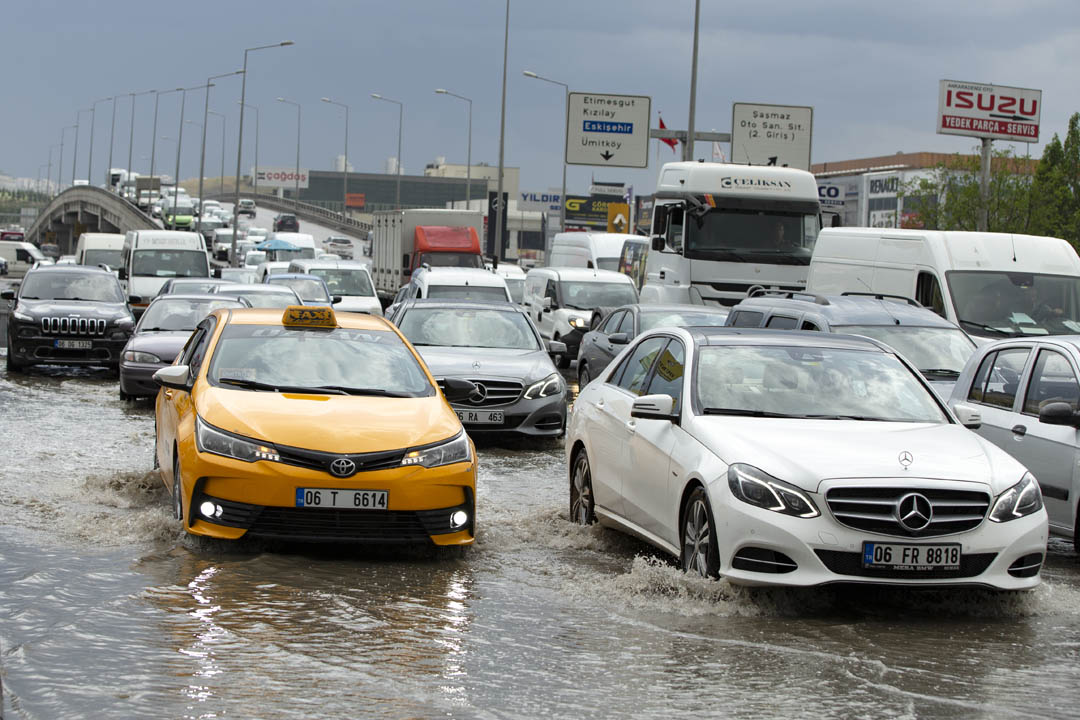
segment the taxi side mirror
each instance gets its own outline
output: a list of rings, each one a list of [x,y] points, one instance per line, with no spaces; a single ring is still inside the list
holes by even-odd
[[[189,366],[185,365],[175,365],[162,368],[154,373],[153,380],[159,385],[165,388],[180,390],[185,392],[190,390],[192,385]]]
[[[466,401],[476,390],[476,386],[470,381],[464,379],[448,377],[443,379],[442,387],[443,393],[449,403],[453,403]]]

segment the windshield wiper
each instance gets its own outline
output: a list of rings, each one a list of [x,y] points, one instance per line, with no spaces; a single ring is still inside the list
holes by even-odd
[[[29,300],[38,300],[42,299],[42,298],[34,296],[22,296],[18,299]]]
[[[804,416],[767,411],[732,408],[714,408],[711,407],[703,409],[703,413],[707,415],[719,415],[773,418],[799,418]]]
[[[966,319],[959,319],[958,324],[970,326],[978,329],[1007,337],[1013,337],[1017,335],[1016,333]]]
[[[889,422],[889,418],[861,415],[839,414],[805,414],[797,417],[808,419],[843,420],[876,421]]]
[[[219,378],[219,382],[225,384],[233,385],[253,390],[266,390],[278,392],[287,392],[317,394],[327,394],[344,395],[348,394],[343,390],[332,387],[314,387],[294,386],[265,383],[237,378]]]
[[[363,388],[344,386],[318,386],[311,389],[330,392],[338,391],[344,394],[360,396],[371,396],[401,398],[414,397],[409,393],[386,390],[375,388]]]
[[[573,309],[584,310],[591,310],[594,308],[580,306],[569,303],[564,303],[564,307]]]
[[[925,375],[936,375],[950,377],[959,377],[960,373],[961,372],[954,369],[944,368],[920,368],[919,372]]]

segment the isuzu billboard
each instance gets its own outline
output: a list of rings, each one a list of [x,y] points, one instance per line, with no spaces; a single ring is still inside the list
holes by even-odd
[[[1022,142],[1038,142],[1041,107],[1041,90],[947,80],[940,80],[939,85],[939,102],[937,124],[937,133]]]

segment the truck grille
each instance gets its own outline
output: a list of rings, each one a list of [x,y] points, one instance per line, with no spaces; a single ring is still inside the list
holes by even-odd
[[[41,322],[42,333],[49,334],[76,335],[104,335],[107,327],[107,321],[103,319],[74,317],[57,317],[42,317]]]
[[[979,491],[909,487],[863,487],[832,488],[826,492],[826,501],[833,516],[842,525],[872,533],[906,537],[931,537],[967,531],[976,527],[983,521],[992,500],[987,492]],[[916,493],[928,499],[933,511],[930,523],[921,530],[911,531],[900,524],[898,517],[899,500],[912,493]]]
[[[460,403],[459,406],[488,407],[509,404],[517,401],[524,388],[523,383],[516,381],[474,378],[466,378],[471,382],[483,387],[483,399],[477,401],[471,398]],[[444,389],[441,378],[439,382],[440,390]]]

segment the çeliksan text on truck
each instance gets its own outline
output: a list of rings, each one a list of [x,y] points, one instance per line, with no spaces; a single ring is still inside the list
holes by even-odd
[[[791,290],[805,290],[810,259],[821,224],[817,183],[810,172],[787,168],[692,162],[672,162],[661,167],[652,222],[652,241],[646,264],[646,278],[641,293],[641,302],[733,305],[758,287]]]

